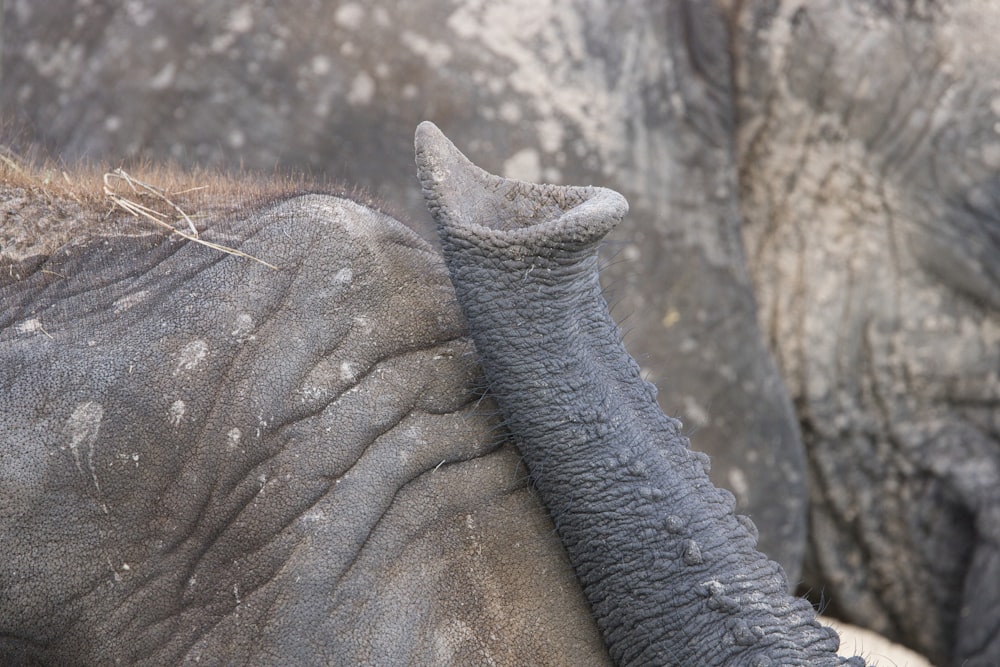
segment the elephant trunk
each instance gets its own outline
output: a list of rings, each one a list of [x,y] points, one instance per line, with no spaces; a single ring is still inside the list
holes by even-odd
[[[787,585],[782,569],[756,550],[753,523],[735,515],[733,495],[714,487],[707,476],[707,456],[691,451],[678,422],[659,411],[654,387],[641,379],[638,366],[624,348],[598,284],[597,244],[626,214],[628,205],[620,194],[603,188],[534,185],[493,176],[474,166],[430,123],[424,122],[415,133],[418,171],[427,203],[439,227],[447,266],[488,380],[583,587],[611,655],[617,664],[750,665],[807,665],[864,664],[837,657],[837,634],[817,624],[810,604],[786,595]]]

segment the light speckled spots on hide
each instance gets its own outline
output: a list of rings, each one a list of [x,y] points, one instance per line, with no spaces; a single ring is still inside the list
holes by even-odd
[[[345,361],[340,364],[340,381],[352,382],[356,379],[358,372],[357,367],[353,362]]]
[[[149,294],[149,290],[140,290],[136,292],[128,294],[116,300],[113,304],[113,309],[116,314],[118,314],[129,309],[133,306],[142,302],[146,299]]]
[[[238,428],[234,427],[229,430],[227,434],[227,444],[228,448],[233,449],[238,449],[240,441],[242,437],[242,431]]]
[[[503,169],[503,175],[509,178],[531,182],[537,182],[541,180],[541,163],[539,153],[533,149],[523,149],[512,156],[504,162]]]
[[[334,20],[337,25],[348,30],[355,30],[359,29],[364,18],[365,14],[364,8],[358,3],[346,3],[338,7],[334,14]]]
[[[86,465],[99,495],[100,487],[96,472],[94,460],[97,439],[104,413],[102,405],[93,401],[88,401],[78,405],[70,416],[66,424],[66,430],[70,438],[68,446],[74,458],[78,471],[84,475],[82,448],[86,448]]]
[[[177,399],[170,405],[168,419],[170,424],[175,427],[178,427],[182,421],[186,413],[186,405],[184,401]]]
[[[36,318],[33,318],[20,323],[16,327],[17,333],[28,334],[44,332],[44,329],[40,320]]]
[[[300,523],[308,525],[309,524],[318,524],[323,525],[328,523],[329,519],[326,513],[320,509],[312,509],[301,516]]]
[[[233,32],[238,33],[245,33],[251,30],[254,24],[254,17],[250,6],[246,5],[242,5],[231,12],[226,23],[226,27]]]
[[[114,579],[116,583],[120,583],[124,581],[124,575],[131,573],[131,567],[128,562],[123,562],[120,567],[116,568],[108,558],[108,565],[112,570]]]
[[[430,68],[435,70],[443,67],[452,59],[452,49],[445,42],[435,42],[411,31],[403,31],[400,37],[403,44],[417,55],[422,57],[426,61]]]
[[[209,348],[206,341],[199,339],[195,339],[184,346],[179,355],[178,362],[173,374],[176,376],[183,371],[188,371],[193,370],[207,357]]]
[[[137,469],[139,466],[140,456],[138,452],[132,452],[131,454],[122,452],[116,453],[116,458],[123,463],[127,464],[130,463],[134,465]]]
[[[728,484],[740,501],[741,505],[746,506],[749,492],[749,484],[743,471],[739,467],[734,467],[729,470],[727,477]]]
[[[365,333],[371,333],[372,329],[371,323],[370,319],[364,316],[358,316],[353,319],[354,324],[360,332]]]
[[[238,342],[243,343],[249,340],[254,340],[255,336],[252,333],[254,326],[253,317],[247,313],[241,313],[236,316],[236,321],[234,327],[230,333]]]
[[[302,403],[307,404],[312,404],[329,396],[330,392],[327,388],[323,387],[310,386],[299,390],[302,397]]]
[[[353,278],[353,270],[349,267],[344,267],[337,272],[333,279],[333,283],[344,285],[349,284]]]
[[[375,94],[376,86],[374,79],[367,72],[359,72],[352,81],[350,89],[347,95],[347,102],[353,106],[362,106],[370,104]]]
[[[442,623],[434,632],[433,638],[436,664],[454,664],[461,662],[458,657],[469,654],[469,646],[473,644],[476,648],[475,653],[480,664],[494,666],[499,664],[496,658],[492,656],[487,647],[481,643],[476,632],[463,620],[455,618],[446,623]]]

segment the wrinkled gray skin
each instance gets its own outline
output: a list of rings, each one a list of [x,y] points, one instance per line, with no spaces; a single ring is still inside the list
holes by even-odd
[[[696,446],[713,456],[713,480],[735,492],[740,508],[760,524],[762,549],[780,561],[796,582],[805,546],[805,465],[792,408],[759,328],[739,236],[725,24],[711,6],[702,2],[600,2],[573,0],[546,2],[261,2],[223,1],[95,2],[83,12],[70,0],[11,2],[7,4],[4,78],[0,82],[0,113],[30,125],[25,134],[70,159],[146,155],[208,165],[305,168],[365,187],[433,240],[432,226],[408,159],[415,125],[430,117],[493,172],[534,181],[605,184],[628,197],[633,211],[605,253],[605,284],[628,343],[650,381],[659,384],[661,405],[698,434]]]
[[[634,2],[555,0],[551,2],[265,3],[93,3],[85,14],[53,3],[6,0],[0,109],[33,125],[28,135],[71,155],[118,156],[144,151],[212,164],[303,165],[365,185],[420,225],[423,206],[406,157],[413,125],[428,116],[494,173],[537,180],[605,184],[627,195],[632,209],[607,250],[606,284],[629,343],[667,410],[695,429],[695,445],[713,454],[713,479],[731,489],[761,528],[761,548],[784,563],[794,582],[803,545],[804,468],[785,393],[759,340],[758,316],[796,409],[809,462],[810,538],[802,585],[839,615],[918,648],[939,664],[999,662],[1000,424],[996,147],[1000,6],[983,0],[930,3],[906,1]]]
[[[49,253],[19,258],[9,245],[0,262],[0,664],[99,665],[255,664],[606,665],[607,655],[550,521],[525,483],[526,473],[497,425],[491,400],[481,398],[482,380],[441,260],[433,249],[393,219],[340,197],[308,195],[204,222],[204,237],[276,264],[281,270],[132,225],[116,232],[104,209],[90,237],[80,214],[76,241]],[[17,225],[24,192],[2,190],[5,225]]]
[[[831,0],[750,13],[737,77],[741,91],[739,140],[745,238],[763,326],[777,355],[800,418],[810,467],[810,546],[803,579],[830,603],[830,612],[905,641],[940,665],[1000,665],[1000,170],[1000,4],[987,2],[891,3],[878,11],[865,3]]]
[[[417,129],[416,147],[418,170],[428,205],[439,226],[446,263],[490,387],[568,553],[613,660],[620,665],[776,665],[864,665],[863,659],[837,657],[838,637],[833,630],[820,626],[808,601],[789,597],[783,571],[755,549],[757,531],[750,521],[734,514],[735,499],[709,482],[706,455],[691,451],[680,422],[664,415],[657,404],[655,387],[641,379],[640,368],[625,350],[597,279],[597,245],[629,210],[621,195],[607,189],[537,185],[493,176],[475,167],[429,122]]]

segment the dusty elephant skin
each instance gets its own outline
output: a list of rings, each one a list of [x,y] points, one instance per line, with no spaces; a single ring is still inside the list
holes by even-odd
[[[101,0],[81,9],[76,0],[14,1],[6,2],[5,73],[0,82],[0,114],[29,125],[24,136],[67,158],[115,160],[140,155],[206,166],[307,169],[368,189],[436,244],[432,223],[412,173],[412,130],[423,119],[434,119],[458,144],[475,150],[485,169],[531,182],[603,183],[628,197],[632,210],[615,242],[605,247],[603,278],[632,350],[649,380],[659,385],[661,406],[698,433],[696,447],[713,457],[712,480],[731,490],[760,528],[760,546],[797,581],[805,546],[806,468],[793,408],[757,323],[754,299],[740,244],[736,173],[732,157],[733,123],[728,17],[713,3],[696,0],[597,1],[593,0],[407,0],[277,0]]]
[[[714,487],[707,476],[707,457],[690,450],[679,421],[666,417],[657,405],[654,387],[641,379],[638,366],[626,353],[597,281],[597,243],[624,217],[628,206],[620,195],[607,189],[533,185],[493,176],[475,167],[429,122],[418,127],[416,142],[418,170],[430,210],[438,221],[446,261],[488,381],[572,561],[614,662],[620,665],[863,665],[861,658],[839,658],[837,633],[819,625],[808,602],[787,596],[787,582],[778,565],[757,551],[754,524],[735,514],[732,494]]]
[[[0,334],[0,663],[5,665],[358,664],[608,664],[606,652],[550,522],[526,484],[517,453],[502,438],[481,381],[444,268],[436,252],[395,220],[340,196],[312,193],[198,217],[202,237],[275,264],[279,269],[154,231],[147,221],[109,213],[109,202],[59,193],[59,182],[28,184],[18,175],[14,186],[1,181]]]
[[[491,172],[526,180],[605,185],[627,196],[631,210],[605,251],[602,278],[630,347],[665,408],[694,432],[694,446],[712,454],[712,480],[730,489],[761,530],[759,548],[784,565],[790,579],[830,612],[919,649],[939,665],[1000,664],[1000,579],[997,558],[1000,474],[1000,251],[997,247],[998,89],[1000,3],[983,0],[916,2],[912,0],[635,0],[436,0],[390,1],[100,0],[83,7],[72,0],[5,1],[0,112],[33,124],[25,136],[69,157],[118,158],[139,153],[213,165],[301,166],[365,186],[418,227],[429,218],[411,170],[412,127],[431,118]]]
[[[741,182],[746,220],[744,236],[764,328],[777,355],[801,420],[810,469],[810,548],[804,571],[805,585],[829,600],[831,613],[917,648],[939,666],[984,667],[1000,664],[1000,179],[1000,67],[1000,4],[971,0],[949,3],[874,3],[831,0],[762,6],[748,16],[739,69]]]

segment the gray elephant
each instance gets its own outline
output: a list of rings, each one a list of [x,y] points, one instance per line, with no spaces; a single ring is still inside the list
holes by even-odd
[[[418,163],[430,206],[441,225],[447,262],[476,345],[462,338],[462,321],[437,254],[394,219],[339,195],[305,194],[247,208],[232,206],[235,189],[218,180],[200,213],[201,229],[170,237],[126,214],[107,216],[107,201],[88,190],[86,174],[67,175],[61,187],[18,167],[2,184],[4,208],[0,430],[4,435],[0,647],[4,664],[602,664],[632,664],[864,665],[860,658],[839,658],[837,633],[818,624],[808,601],[789,598],[782,568],[755,550],[756,529],[708,479],[705,455],[690,451],[678,421],[665,417],[622,346],[597,282],[596,244],[625,213],[624,198],[610,190],[538,186],[489,176],[470,165],[429,123],[418,130]],[[586,603],[505,435],[512,432],[586,595]],[[149,214],[156,202],[111,198]],[[480,393],[486,382],[499,402],[499,409]]]
[[[810,472],[810,542],[803,580],[830,603],[830,612],[906,641],[940,665],[1000,664],[1000,219],[998,206],[1000,52],[992,30],[1000,24],[1000,6],[987,3],[875,3],[823,1],[752,12],[737,50],[746,54],[735,74],[740,83],[738,136],[746,249],[761,318],[799,414]]]
[[[801,585],[836,614],[917,647],[940,664],[996,660],[1000,459],[998,302],[994,32],[1000,10],[983,2],[659,2],[610,3],[580,0],[476,3],[452,2],[298,4],[102,3],[83,14],[48,3],[6,3],[0,108],[34,127],[27,134],[72,157],[155,153],[184,161],[272,168],[275,163],[311,167],[363,185],[427,233],[427,218],[406,157],[412,128],[422,117],[434,118],[494,172],[536,180],[605,184],[626,194],[633,208],[607,250],[606,280],[631,347],[665,408],[696,429],[695,445],[712,453],[714,481],[730,488],[761,529],[761,549],[779,560],[796,583],[805,539],[805,460],[809,460],[809,543]],[[779,379],[760,332],[776,356],[784,383]]]

